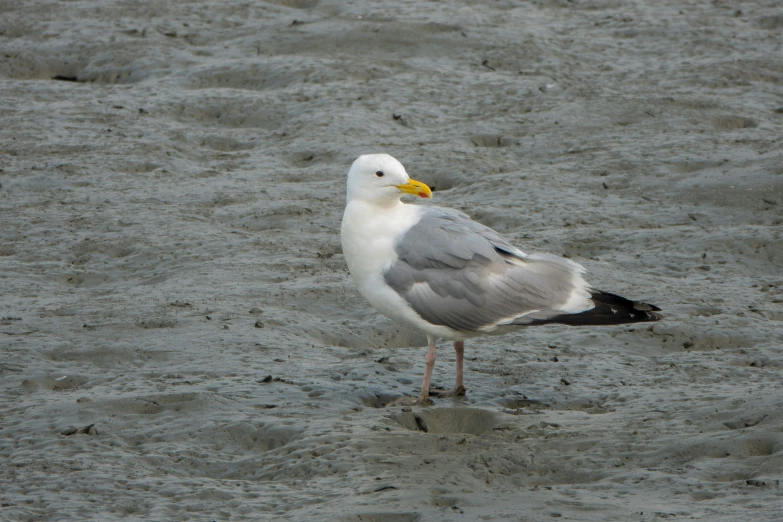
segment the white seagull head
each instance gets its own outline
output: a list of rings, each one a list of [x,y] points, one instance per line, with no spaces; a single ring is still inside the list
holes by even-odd
[[[348,173],[348,201],[359,200],[383,206],[392,205],[398,202],[401,196],[409,194],[424,198],[432,198],[432,191],[426,184],[410,179],[403,165],[393,157],[387,154],[370,154],[361,156],[354,161]]]

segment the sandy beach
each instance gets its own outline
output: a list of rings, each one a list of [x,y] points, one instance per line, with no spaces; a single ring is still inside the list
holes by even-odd
[[[534,521],[782,520],[783,516],[783,17],[778,1],[684,1],[558,0],[470,2],[215,1],[28,0],[0,4],[0,519],[11,521],[71,520]],[[434,187],[432,204],[459,209],[504,235],[522,250],[563,255],[587,267],[587,280],[600,289],[659,305],[665,317],[661,323],[597,328],[538,327],[467,343],[465,397],[406,410],[388,403],[419,392],[427,338],[379,315],[361,298],[347,271],[339,239],[347,170],[357,155],[376,152],[394,154],[412,177]],[[452,387],[455,352],[443,342],[433,377],[435,386]]]

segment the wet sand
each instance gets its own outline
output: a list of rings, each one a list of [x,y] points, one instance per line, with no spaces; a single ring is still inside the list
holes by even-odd
[[[30,1],[0,6],[0,144],[0,285],[0,387],[2,399],[0,518],[7,520],[266,520],[411,521],[492,520],[780,520],[783,455],[783,68],[782,17],[775,2],[651,2],[589,1],[374,3],[280,0],[272,2],[91,2]],[[423,373],[426,338],[382,318],[364,303],[349,278],[338,240],[347,169],[357,155],[385,151],[401,160],[410,174],[436,188],[433,204],[458,208],[505,235],[524,251],[562,254],[584,265],[596,287],[659,305],[666,316],[660,324],[602,328],[541,327],[469,342],[466,352],[466,397],[406,411],[386,405],[395,398],[416,393]],[[444,343],[433,375],[436,386],[451,387],[454,377],[454,352]]]

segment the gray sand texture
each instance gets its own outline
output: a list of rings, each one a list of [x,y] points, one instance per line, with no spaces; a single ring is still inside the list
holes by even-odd
[[[782,520],[783,509],[783,14],[778,1],[646,1],[592,0],[373,2],[314,0],[228,1],[12,0],[0,3],[0,511],[2,521],[133,520],[537,521]],[[433,204],[457,208],[503,234],[524,251],[565,255],[588,268],[587,280],[598,288],[659,305],[666,317],[660,324],[596,328],[540,327],[466,343],[466,397],[408,411],[387,405],[400,396],[416,394],[423,374],[426,338],[370,310],[350,280],[338,241],[348,167],[359,154],[385,151],[400,159],[412,177],[435,187]],[[454,351],[442,343],[433,383],[449,389],[454,379]]]

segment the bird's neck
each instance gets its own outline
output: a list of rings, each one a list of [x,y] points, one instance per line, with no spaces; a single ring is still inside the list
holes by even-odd
[[[399,225],[409,221],[408,216],[417,211],[417,206],[403,203],[398,199],[383,202],[355,199],[349,201],[346,207],[343,220],[343,226],[349,225],[357,233],[373,235],[376,231],[385,234],[398,232]]]
[[[345,258],[353,275],[361,285],[373,274],[382,270],[385,264],[396,257],[395,248],[396,239],[418,221],[420,206],[404,204],[396,200],[396,204],[386,207],[360,200],[351,200],[346,207],[341,229],[341,237]]]
[[[349,198],[348,206],[354,205],[356,208],[360,208],[367,212],[386,212],[393,211],[401,207],[405,207],[409,206],[401,201],[398,196],[397,198],[385,199],[381,199],[369,200],[356,198],[352,199]]]

